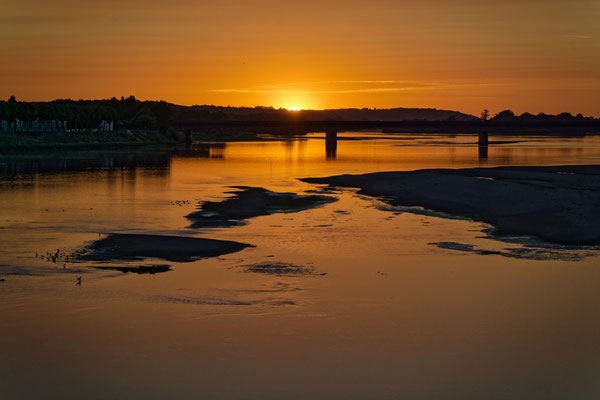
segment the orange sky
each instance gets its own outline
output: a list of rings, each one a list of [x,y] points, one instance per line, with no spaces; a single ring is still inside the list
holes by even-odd
[[[0,0],[0,97],[16,96],[18,100],[45,100],[57,98],[106,98],[132,94],[141,99],[163,99],[174,103],[315,108],[364,107],[435,107],[479,114],[482,109],[555,113],[565,111],[600,117],[600,0],[415,0],[305,0],[294,2],[267,0],[239,1],[163,0]]]

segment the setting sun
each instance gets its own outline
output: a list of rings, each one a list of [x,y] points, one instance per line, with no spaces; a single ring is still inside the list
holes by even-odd
[[[287,107],[287,110],[292,111],[299,111],[302,109],[298,107]]]

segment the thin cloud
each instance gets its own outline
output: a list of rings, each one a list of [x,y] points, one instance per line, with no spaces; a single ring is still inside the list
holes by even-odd
[[[431,83],[414,81],[398,80],[336,80],[334,81],[328,81],[314,82],[312,83],[335,84],[341,84],[339,83],[348,84],[404,84],[414,86],[428,86],[433,84]]]
[[[281,87],[284,85],[261,85],[248,88],[224,88],[207,90],[210,92],[223,93],[250,94],[296,95],[325,94],[377,93],[388,93],[408,91],[438,90],[462,87],[477,87],[494,86],[494,84],[484,83],[466,83],[462,84],[452,83],[432,83],[411,81],[389,80],[346,80],[344,81],[317,81],[300,83],[296,83],[292,86],[325,85],[340,84],[353,85],[357,84],[368,85],[394,85],[392,86],[360,87],[356,88],[332,89],[298,89],[287,87]]]
[[[592,39],[593,37],[594,36],[582,35],[563,35],[561,36],[565,38],[576,39]]]
[[[406,80],[329,80],[325,81],[309,81],[295,82],[284,85],[283,84],[277,85],[273,84],[267,85],[258,85],[253,88],[270,89],[280,89],[285,86],[289,87],[293,85],[295,86],[310,85],[324,85],[347,84],[355,85],[362,84],[370,84],[387,85],[391,84],[400,85],[404,85],[412,87],[417,86],[438,86],[429,82],[412,81]]]
[[[396,92],[412,90],[437,89],[434,87],[425,87],[419,86],[411,87],[405,86],[407,87],[383,87],[369,88],[351,89],[329,90],[303,90],[281,89],[242,88],[240,89],[233,88],[227,89],[213,89],[208,91],[212,92],[245,94],[267,94],[288,95],[295,94],[293,95],[310,94],[336,94],[359,93],[375,93]]]
[[[297,82],[285,85],[260,85],[249,88],[226,88],[209,90],[210,92],[248,94],[257,94],[293,95],[314,94],[338,94],[361,93],[376,93],[397,92],[415,90],[423,90],[440,89],[444,87],[443,85],[411,81],[389,80],[334,80],[330,81],[317,81]],[[324,89],[297,89],[293,87],[320,86],[342,85],[379,85],[375,87],[336,88]]]

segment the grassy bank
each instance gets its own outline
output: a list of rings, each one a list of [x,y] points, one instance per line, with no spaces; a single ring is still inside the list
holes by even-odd
[[[6,133],[0,134],[0,152],[15,150],[40,149],[79,148],[92,148],[111,147],[132,146],[155,145],[159,144],[172,145],[177,143],[171,134],[163,134],[155,132],[139,131],[117,131],[113,132],[73,133],[56,133],[38,134],[16,133]]]

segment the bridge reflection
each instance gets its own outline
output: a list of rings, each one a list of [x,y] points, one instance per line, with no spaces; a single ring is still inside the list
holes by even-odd
[[[488,159],[488,143],[489,145],[488,135],[487,131],[484,130],[479,133],[478,143],[478,147],[479,151],[478,152],[480,162]]]
[[[326,158],[329,159],[336,159],[337,153],[337,131],[331,130],[326,132],[326,138],[325,142],[326,148]]]

